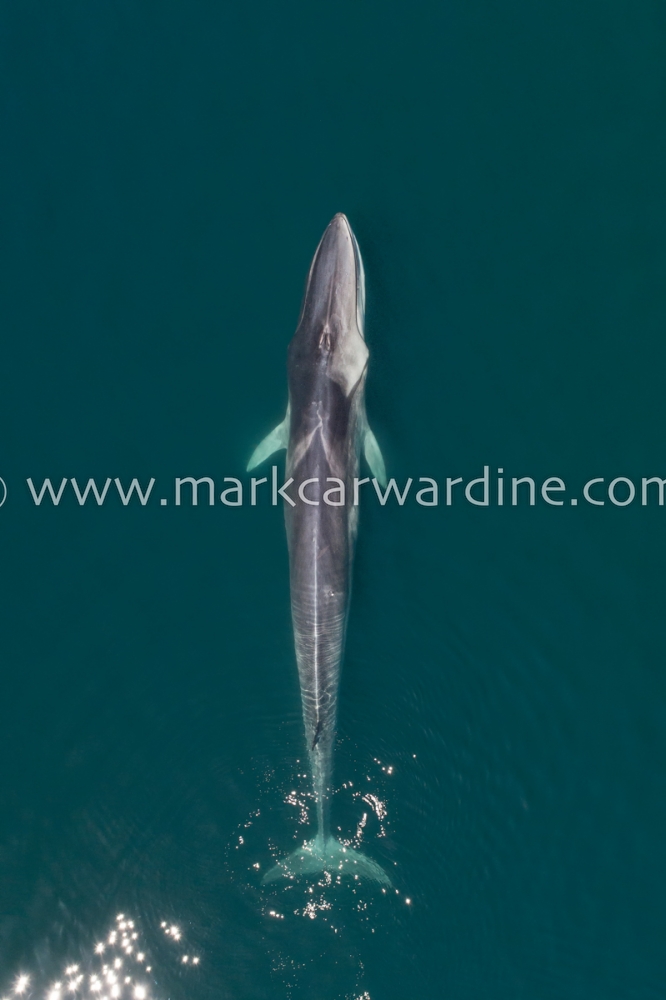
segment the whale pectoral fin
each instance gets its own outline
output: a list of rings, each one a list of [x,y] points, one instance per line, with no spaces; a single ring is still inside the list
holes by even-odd
[[[387,482],[385,465],[383,457],[375,436],[369,426],[366,426],[363,444],[365,457],[372,473],[382,487],[385,487]]]
[[[250,458],[246,471],[251,471],[277,451],[287,447],[289,434],[290,422],[290,407],[288,406],[284,420],[267,435],[257,447]]]

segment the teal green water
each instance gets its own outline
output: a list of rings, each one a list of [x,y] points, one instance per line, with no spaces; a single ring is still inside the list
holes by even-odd
[[[663,996],[666,721],[665,507],[571,506],[363,505],[341,699],[333,823],[349,838],[362,820],[365,850],[392,873],[396,892],[364,886],[260,886],[260,872],[312,831],[289,612],[286,545],[279,508],[158,504],[174,476],[237,476],[286,403],[285,360],[311,255],[332,214],[347,212],[364,256],[368,285],[368,411],[392,476],[474,477],[487,465],[510,476],[561,476],[575,497],[591,477],[666,477],[664,422],[666,219],[666,13],[656,2],[508,2],[279,4],[11,0],[0,9],[1,219],[0,473],[9,489],[0,517],[3,578],[0,817],[0,992],[24,972],[37,998],[73,963],[90,974],[93,948],[122,912],[134,919],[152,972],[133,973],[153,997],[310,1000],[648,998]],[[25,480],[157,479],[151,502],[80,507],[69,493],[58,507],[32,504]]]

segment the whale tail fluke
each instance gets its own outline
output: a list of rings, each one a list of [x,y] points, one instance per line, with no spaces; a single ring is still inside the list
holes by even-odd
[[[367,881],[371,881],[383,886],[391,886],[391,881],[380,865],[357,850],[343,845],[333,837],[325,838],[318,836],[313,840],[305,843],[293,852],[288,857],[271,868],[261,879],[264,884],[276,881],[281,878],[294,879],[304,876],[328,873],[334,878],[338,874]]]

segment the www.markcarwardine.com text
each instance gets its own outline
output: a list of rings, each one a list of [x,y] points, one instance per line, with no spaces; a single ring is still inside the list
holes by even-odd
[[[493,471],[486,465],[481,476],[465,480],[462,476],[391,478],[383,486],[375,478],[358,477],[347,483],[336,477],[313,478],[300,481],[279,478],[277,466],[272,466],[269,477],[177,477],[159,489],[155,477],[121,479],[117,477],[97,478],[26,478],[27,498],[38,507],[78,505],[187,506],[215,505],[230,507],[288,504],[326,505],[336,507],[372,502],[381,506],[415,504],[424,507],[472,505],[476,507],[549,505],[553,507],[576,506],[579,502],[593,506],[664,506],[666,477],[595,476],[576,486],[568,486],[562,477],[550,476],[541,479],[528,476],[505,476],[502,468]],[[0,478],[0,501],[1,506],[9,495],[6,484]]]

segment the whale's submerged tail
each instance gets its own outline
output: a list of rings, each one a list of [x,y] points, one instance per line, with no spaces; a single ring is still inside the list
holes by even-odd
[[[377,883],[384,886],[391,886],[391,881],[380,865],[357,850],[343,845],[333,837],[325,838],[318,834],[314,839],[305,843],[294,851],[288,857],[271,868],[261,879],[264,884],[283,878],[293,879],[301,876],[320,874],[327,872],[334,878],[336,873]]]

